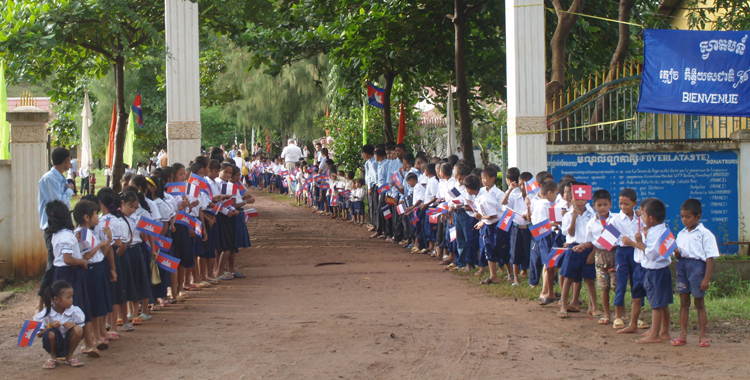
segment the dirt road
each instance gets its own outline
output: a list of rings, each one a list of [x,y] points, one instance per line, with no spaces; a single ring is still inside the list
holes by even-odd
[[[41,370],[45,355],[38,340],[31,349],[14,347],[22,320],[33,315],[33,297],[29,293],[12,301],[0,313],[0,379],[36,379],[53,376],[57,379],[124,378],[193,379],[462,379],[515,378],[526,379],[601,378],[749,378],[750,366],[744,358],[750,346],[745,340],[714,335],[712,348],[697,348],[697,336],[689,336],[689,346],[674,349],[666,343],[646,346],[636,345],[634,336],[617,336],[610,326],[603,327],[581,314],[564,321],[555,318],[555,307],[543,308],[532,302],[490,298],[475,286],[443,270],[433,259],[409,253],[393,244],[371,240],[363,229],[343,222],[327,220],[304,209],[292,207],[257,193],[260,218],[250,220],[253,247],[238,254],[239,267],[249,278],[214,287],[192,296],[188,302],[155,313],[155,318],[115,343],[98,359],[84,358],[84,368],[61,366],[51,372]],[[324,262],[344,264],[315,266]]]

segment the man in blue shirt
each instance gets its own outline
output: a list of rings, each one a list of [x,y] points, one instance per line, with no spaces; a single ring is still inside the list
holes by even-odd
[[[371,232],[375,230],[377,225],[377,215],[374,210],[377,210],[377,194],[375,185],[377,181],[377,163],[374,157],[374,147],[369,144],[362,146],[361,155],[363,160],[365,160],[365,180],[367,188],[367,192],[370,224],[369,231]]]
[[[390,221],[385,219],[382,208],[386,207],[386,200],[387,192],[384,191],[382,194],[378,194],[378,188],[390,182],[389,163],[386,159],[386,150],[379,148],[375,150],[375,158],[377,165],[377,169],[375,189],[374,188],[375,195],[378,199],[377,205],[378,207],[374,210],[378,221],[377,226],[377,232],[370,237],[375,238],[386,238],[386,231],[391,229],[385,225]]]
[[[64,148],[56,148],[51,155],[53,168],[42,176],[39,182],[38,206],[40,225],[40,229],[44,230],[44,237],[46,246],[48,253],[48,260],[45,274],[44,274],[38,294],[41,297],[45,289],[51,286],[54,275],[54,268],[53,263],[54,259],[53,250],[51,242],[52,238],[52,234],[48,232],[48,222],[45,210],[47,204],[54,200],[59,200],[65,203],[70,209],[70,200],[73,195],[73,185],[69,184],[63,174],[72,168],[70,152]],[[40,297],[40,302],[38,307],[38,311],[42,311],[43,303]]]

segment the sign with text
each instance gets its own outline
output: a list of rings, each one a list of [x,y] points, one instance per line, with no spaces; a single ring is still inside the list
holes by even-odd
[[[699,200],[703,205],[701,221],[717,237],[717,242],[738,241],[739,217],[738,202],[739,198],[738,181],[738,154],[733,151],[707,151],[703,152],[668,153],[568,154],[554,154],[548,156],[550,171],[556,179],[569,174],[574,176],[577,180],[592,185],[592,190],[607,189],[612,196],[612,212],[619,212],[618,201],[620,191],[625,188],[633,188],[638,196],[638,202],[650,197],[655,197],[663,201],[667,208],[667,217],[665,221],[675,235],[683,228],[680,218],[680,207],[685,200],[692,198]],[[721,253],[737,253],[737,246],[728,246],[726,252],[723,248]]]
[[[638,108],[638,112],[716,116],[750,116],[750,52],[746,52],[746,45],[750,43],[748,31],[705,31],[663,30],[645,29],[644,34],[644,63]]]

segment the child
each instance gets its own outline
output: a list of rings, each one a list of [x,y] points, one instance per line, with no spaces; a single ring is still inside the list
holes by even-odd
[[[174,224],[172,231],[173,235],[173,244],[168,254],[180,260],[177,272],[177,281],[176,288],[172,289],[175,300],[179,302],[184,302],[187,297],[187,293],[182,292],[182,286],[187,276],[187,271],[191,271],[195,263],[195,252],[192,237],[196,233],[183,224]],[[174,202],[173,206],[176,211],[181,211],[191,213],[193,209],[199,206],[199,200],[189,195],[179,196],[174,196]],[[173,182],[184,182],[187,176],[184,165],[175,162],[172,166],[174,170]],[[122,241],[127,241],[124,237]]]
[[[378,163],[374,156],[374,147],[369,144],[362,146],[361,152],[361,156],[364,161],[366,186],[365,191],[368,197],[369,215],[369,223],[368,230],[373,233],[376,229],[377,214],[373,211],[377,209],[377,195],[376,188]]]
[[[235,270],[235,254],[238,253],[238,248],[247,248],[251,247],[251,243],[243,209],[244,205],[254,203],[254,198],[249,194],[242,195],[238,193],[233,196],[234,206],[236,208],[237,212],[233,219],[235,228],[235,245],[236,249],[230,254],[228,262],[229,273],[232,273],[234,278],[246,278],[245,274]],[[232,166],[232,176],[231,181],[235,184],[239,184],[241,172],[238,166]]]
[[[436,176],[436,165],[432,163],[426,165],[425,173],[428,179],[427,184],[425,187],[424,201],[420,207],[420,210],[424,212],[437,201],[439,183]],[[427,220],[424,224],[424,230],[425,242],[429,246],[420,253],[424,254],[431,253],[435,248],[436,234],[437,226]]]
[[[509,254],[509,242],[506,232],[497,228],[497,224],[504,211],[502,206],[498,203],[496,198],[492,194],[485,192],[480,195],[481,181],[477,176],[469,175],[463,181],[466,191],[469,195],[477,197],[474,203],[475,213],[475,218],[479,221],[474,228],[481,229],[480,236],[484,243],[484,253],[488,262],[490,276],[479,284],[491,284],[499,282],[498,273],[498,267]],[[500,237],[500,232],[506,234]]]
[[[36,335],[42,338],[43,348],[49,353],[49,357],[42,368],[47,369],[52,369],[56,368],[58,357],[65,357],[65,363],[73,367],[79,367],[85,365],[74,355],[83,335],[83,328],[86,324],[84,312],[77,306],[73,305],[75,293],[73,286],[65,280],[58,280],[45,290],[43,297],[45,308],[34,316],[33,320],[41,323],[46,327]]]
[[[149,300],[151,296],[151,282],[150,269],[146,262],[146,255],[150,255],[149,251],[144,251],[142,244],[145,237],[148,241],[148,235],[136,230],[137,225],[142,216],[150,219],[150,209],[143,194],[138,192],[137,188],[132,185],[123,189],[122,201],[123,205],[122,210],[130,229],[130,235],[131,241],[122,259],[128,261],[134,287],[128,295],[128,301],[130,301],[130,315],[135,316],[132,320],[133,325],[141,325],[143,321],[151,319],[148,309]],[[141,307],[140,314],[138,307],[140,302]]]
[[[455,184],[453,188],[449,188],[447,192],[451,193],[454,189],[458,191],[460,195],[451,195],[451,202],[449,202],[449,209],[452,213],[453,226],[456,228],[456,246],[455,253],[457,253],[456,260],[446,266],[446,270],[453,270],[456,268],[464,268],[473,265],[473,260],[478,247],[475,246],[478,242],[471,238],[474,224],[473,215],[469,215],[470,208],[466,202],[469,195],[467,194],[463,185],[463,180],[470,174],[470,170],[466,165],[459,163],[453,167],[453,176],[455,180]]]
[[[599,324],[606,325],[610,324],[611,319],[610,298],[610,293],[616,286],[615,249],[607,250],[597,241],[606,226],[610,224],[614,219],[614,215],[610,213],[611,203],[611,195],[607,190],[601,189],[594,192],[592,197],[596,217],[589,221],[587,228],[587,235],[586,239],[587,243],[583,245],[585,250],[593,247],[597,276],[597,282],[600,289],[601,299],[604,315],[598,322]]]
[[[127,302],[125,290],[125,279],[122,272],[121,257],[125,252],[128,242],[122,239],[123,230],[127,228],[122,219],[123,216],[119,210],[121,206],[119,195],[109,188],[101,188],[97,194],[102,215],[99,219],[99,223],[95,230],[102,240],[102,229],[108,224],[112,235],[111,244],[107,258],[104,262],[106,270],[110,275],[111,282],[110,286],[113,311],[109,317],[109,325],[112,326],[108,335],[106,335],[108,340],[115,340],[120,339],[114,328],[116,324],[117,318],[125,319],[127,315]]]
[[[370,236],[373,238],[381,238],[385,239],[387,233],[390,229],[390,225],[386,223],[382,209],[386,206],[386,192],[382,192],[382,194],[378,194],[378,189],[386,184],[390,181],[390,173],[388,173],[388,164],[386,161],[386,152],[382,149],[375,149],[375,158],[377,163],[376,182],[376,188],[374,189],[377,199],[377,209],[375,210],[377,219],[377,226],[376,233]]]
[[[341,205],[340,206],[343,212],[342,220],[346,220],[351,222],[352,219],[350,213],[351,204],[350,199],[347,195],[346,197],[341,197],[340,201]],[[353,171],[348,171],[346,174],[346,178],[344,188],[345,191],[349,191],[349,195],[351,192],[354,188],[354,175],[355,175]]]
[[[699,347],[710,347],[710,341],[706,334],[707,314],[704,301],[705,291],[709,288],[713,265],[713,259],[720,256],[715,236],[700,223],[702,208],[700,201],[693,199],[688,199],[681,206],[681,220],[685,228],[678,233],[676,240],[678,246],[675,252],[675,257],[678,261],[676,268],[676,291],[680,296],[680,338],[671,341],[673,346],[681,346],[686,344],[690,302],[691,294],[697,311],[700,330],[699,341]]]
[[[510,261],[510,234],[504,230],[500,229],[497,232],[497,247],[499,250],[498,260],[499,270],[501,270],[503,265],[505,265],[507,272],[506,280],[511,283],[515,281],[512,274],[512,267]],[[507,208],[501,204],[505,194],[500,189],[495,186],[495,180],[497,177],[497,170],[490,166],[489,166],[482,170],[481,178],[484,189],[484,193],[486,193],[493,197],[497,203],[499,209],[504,213]],[[502,215],[502,212],[498,217],[499,219]]]
[[[530,257],[529,274],[529,285],[534,286],[538,286],[541,276],[542,286],[542,291],[540,295],[540,305],[545,306],[556,300],[554,292],[553,284],[555,276],[555,267],[548,267],[548,257],[552,242],[552,238],[550,234],[543,238],[535,238],[531,251]],[[538,196],[529,196],[526,198],[527,210],[527,217],[533,226],[547,221],[549,223],[549,209],[551,204],[555,199],[557,195],[557,184],[551,180],[547,180],[542,183]],[[546,272],[542,271],[547,268]]]
[[[513,167],[507,169],[506,174],[506,181],[509,187],[501,203],[511,209],[514,213],[513,225],[510,231],[510,245],[511,263],[513,267],[513,286],[519,286],[519,274],[523,269],[528,268],[532,236],[528,228],[528,221],[524,218],[527,213],[527,209],[520,180],[520,169]]]
[[[635,249],[634,245],[635,235],[640,232],[640,217],[635,213],[634,209],[637,204],[637,193],[632,189],[627,188],[620,191],[619,200],[620,213],[615,216],[612,222],[613,226],[619,231],[621,235],[618,240],[618,244],[615,255],[615,259],[617,283],[614,303],[616,311],[616,316],[613,327],[618,328],[618,333],[636,333],[638,328],[648,328],[648,325],[639,319],[643,300],[646,294],[643,285],[643,269],[634,254]],[[625,314],[624,300],[627,289],[628,280],[630,282],[631,288],[632,308],[630,324],[625,329],[622,319]],[[625,244],[625,236],[629,239],[632,245]]]
[[[644,269],[644,286],[652,311],[652,321],[651,328],[647,336],[635,342],[640,343],[659,343],[663,340],[672,340],[669,334],[670,318],[669,306],[673,301],[671,273],[669,267],[671,260],[670,256],[661,256],[660,251],[660,238],[667,230],[667,226],[663,223],[666,216],[666,208],[663,202],[655,198],[649,198],[643,202],[641,214],[644,230],[643,236],[641,233],[636,234],[636,249],[643,251],[643,258],[641,262]],[[631,240],[623,238],[626,244]]]
[[[355,182],[355,186],[351,194],[352,213],[354,221],[354,224],[361,225],[365,225],[364,210],[364,200],[366,196],[366,181],[362,178],[358,178]]]
[[[100,230],[104,233],[101,240],[95,238],[93,244],[91,239],[81,240],[79,245],[83,259],[88,260],[87,270],[83,271],[89,305],[90,315],[86,315],[92,321],[84,327],[84,338],[87,348],[108,349],[107,341],[101,333],[107,315],[112,312],[112,301],[109,286],[109,279],[103,262],[105,258],[103,250],[108,250],[112,236],[109,227],[105,227]],[[88,234],[95,235],[92,229],[98,225],[99,221],[98,213],[99,209],[98,203],[87,200],[81,200],[76,205],[73,211],[73,217],[78,227],[74,232],[82,239],[84,229]],[[96,196],[91,195],[96,200]]]
[[[579,312],[578,305],[582,281],[585,281],[589,297],[588,315],[598,315],[598,309],[595,284],[596,273],[594,252],[592,248],[586,248],[582,245],[586,242],[587,224],[597,216],[586,207],[588,201],[584,199],[575,199],[573,203],[573,208],[563,216],[562,231],[566,236],[564,247],[573,249],[566,253],[569,257],[564,258],[560,272],[563,279],[561,297],[562,297],[561,308],[557,316],[561,318],[568,318],[568,312]],[[568,299],[571,286],[573,287],[573,299],[568,303]],[[570,185],[585,185],[587,184],[574,182]]]
[[[227,213],[221,212],[217,214],[217,221],[219,225],[220,236],[219,245],[221,252],[220,258],[214,276],[220,280],[225,281],[235,278],[233,274],[229,272],[223,272],[228,265],[230,257],[236,250],[236,234],[235,221],[231,218],[239,214],[236,210],[225,210]],[[221,170],[218,182],[220,186],[228,183],[232,180],[233,170],[233,165],[228,163],[221,163]]]

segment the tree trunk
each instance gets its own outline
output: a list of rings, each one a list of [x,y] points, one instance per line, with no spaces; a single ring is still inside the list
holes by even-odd
[[[557,12],[558,22],[551,40],[550,45],[552,55],[551,62],[551,73],[550,80],[546,86],[546,97],[548,102],[565,89],[566,58],[566,46],[567,40],[572,29],[575,25],[579,16],[571,13],[562,12],[562,7],[559,0],[551,0]],[[581,13],[584,0],[574,0],[567,12]]]
[[[393,132],[392,128],[391,109],[391,96],[393,85],[396,75],[395,73],[391,72],[386,72],[384,75],[386,82],[384,90],[383,101],[383,116],[384,124],[383,126],[384,136],[386,143],[390,143],[394,142]]]
[[[468,88],[466,74],[466,60],[465,47],[466,19],[465,21],[466,6],[462,0],[454,0],[454,14],[453,21],[455,33],[455,53],[457,98],[458,100],[459,120],[461,135],[460,145],[463,151],[464,158],[468,163],[471,168],[475,167],[473,148],[472,123],[468,101]]]
[[[112,172],[112,188],[115,192],[119,192],[121,188],[120,180],[124,172],[123,157],[123,153],[128,124],[128,118],[129,114],[126,112],[124,94],[124,57],[120,56],[115,58],[115,70],[116,106],[118,117],[115,134],[114,153],[114,158]]]

